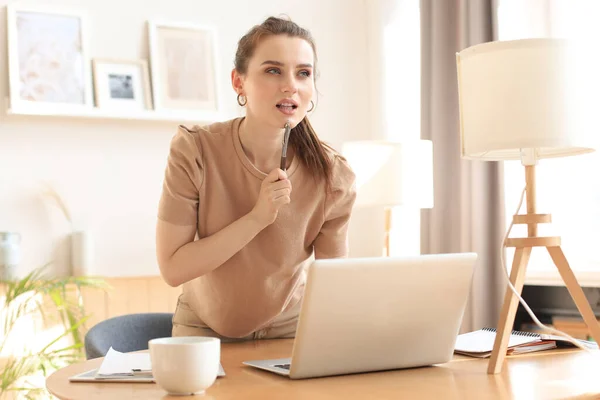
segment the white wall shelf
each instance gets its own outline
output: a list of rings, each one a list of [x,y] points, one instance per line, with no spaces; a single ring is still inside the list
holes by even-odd
[[[6,109],[6,117],[15,116],[52,117],[90,119],[123,120],[167,122],[205,124],[223,120],[223,115],[218,112],[196,111],[173,111],[167,110],[163,111],[151,110],[102,109],[94,107],[74,107],[70,106],[66,107],[44,105],[40,106],[33,104],[25,104]]]

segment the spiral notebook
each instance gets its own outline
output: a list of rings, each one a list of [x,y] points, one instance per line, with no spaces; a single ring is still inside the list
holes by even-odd
[[[560,346],[574,346],[571,342],[560,336],[518,331],[512,331],[509,340],[507,348],[507,354],[520,354],[551,349]],[[490,356],[492,352],[496,335],[496,328],[484,328],[480,330],[458,335],[455,347],[455,353],[476,357],[485,358]],[[582,340],[577,341],[589,348],[594,349],[598,348],[597,344],[593,342]]]

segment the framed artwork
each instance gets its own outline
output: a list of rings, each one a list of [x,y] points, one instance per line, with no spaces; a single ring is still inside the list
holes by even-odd
[[[136,110],[148,110],[152,108],[148,67],[146,60],[125,60],[93,59],[92,64],[93,80],[94,84],[95,102],[97,107],[103,109]]]
[[[69,13],[52,9],[28,8],[12,4],[7,7],[7,26],[9,69],[9,93],[12,107],[24,106],[64,108],[66,107],[89,108],[93,107],[91,78],[88,54],[85,16],[83,14]]]
[[[148,21],[150,52],[150,65],[154,105],[156,110],[172,110],[219,111],[217,91],[216,34],[213,28],[198,25],[165,23]]]

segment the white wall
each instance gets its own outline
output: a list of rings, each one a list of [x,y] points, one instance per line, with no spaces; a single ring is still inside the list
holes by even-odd
[[[0,0],[0,158],[0,231],[18,231],[23,236],[21,269],[23,273],[54,259],[53,272],[68,273],[68,234],[71,228],[54,205],[41,194],[41,182],[50,182],[65,200],[72,213],[74,229],[90,229],[94,238],[94,273],[109,276],[153,275],[159,273],[155,258],[154,232],[157,205],[169,143],[176,127],[175,123],[4,116],[5,98],[8,94],[6,53],[5,0]],[[92,57],[124,58],[131,59],[149,57],[145,21],[155,19],[216,25],[218,31],[221,93],[228,118],[240,113],[228,78],[237,41],[251,26],[271,15],[286,14],[311,31],[316,39],[321,73],[318,88],[321,94],[318,107],[312,118],[315,128],[323,139],[340,148],[343,141],[370,137],[367,42],[364,0],[252,0],[198,1],[194,0],[146,1],[138,0],[64,0],[51,2],[61,10],[84,10],[89,16],[89,50]],[[351,226],[350,237],[353,256],[380,254],[380,237],[366,229],[369,213],[357,212]],[[380,233],[379,220],[373,229]],[[37,4],[32,1],[21,1],[20,4]]]

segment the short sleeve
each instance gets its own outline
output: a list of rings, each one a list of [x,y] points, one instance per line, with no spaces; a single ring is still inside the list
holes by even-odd
[[[199,199],[199,190],[203,181],[203,165],[200,148],[196,137],[197,133],[189,130],[183,126],[179,126],[178,130],[171,142],[164,178],[162,192],[159,203],[158,214],[159,219],[178,225],[196,225]]]
[[[332,173],[332,183],[329,191],[326,196],[325,205],[325,220],[314,242],[315,258],[335,258],[348,256],[348,226],[352,210],[356,197],[355,175],[346,161],[343,157],[336,155],[334,159]]]

